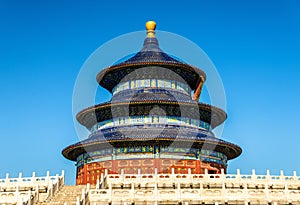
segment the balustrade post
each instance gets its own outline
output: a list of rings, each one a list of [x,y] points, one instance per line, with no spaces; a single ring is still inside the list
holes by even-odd
[[[18,201],[19,205],[23,205],[23,199],[18,193]]]
[[[32,193],[30,189],[28,195],[26,198],[28,198],[28,201],[30,205],[32,204],[32,202],[31,197]],[[27,202],[27,204],[28,204],[28,203]]]
[[[37,200],[36,198],[36,202],[39,202],[39,186],[37,183],[35,189]]]
[[[252,174],[251,179],[255,179],[256,181],[257,177],[256,174],[255,169],[252,169]]]
[[[47,171],[46,174],[46,180],[45,181],[49,187],[50,179],[50,171]]]
[[[223,199],[228,198],[225,196],[227,196],[225,182],[223,176],[222,178],[222,195]]]
[[[53,197],[54,195],[53,190],[54,186],[52,180],[50,182],[50,196]]]
[[[76,198],[76,205],[80,205],[80,199],[78,195]]]
[[[134,192],[135,192],[134,186],[134,182],[132,182],[131,185],[131,201],[134,201],[135,196]]]
[[[188,168],[188,177],[187,178],[189,179],[189,183],[192,183],[193,181],[191,168]]]
[[[266,173],[266,178],[268,182],[269,182],[271,178],[270,174],[270,170],[267,170]]]
[[[59,181],[59,176],[60,175],[56,174],[56,178],[55,182],[56,180],[55,193],[57,193],[59,189],[60,179]]]
[[[285,183],[283,170],[280,170],[280,174],[279,178],[281,183]]]
[[[104,175],[105,174],[101,173],[101,178],[100,182],[103,183],[104,179]]]
[[[248,205],[248,189],[247,185],[248,187],[247,181],[244,181],[244,183],[243,187],[244,185],[243,190],[243,196],[242,199],[243,197],[245,201],[245,205],[247,203]]]
[[[293,171],[293,180],[296,180],[294,181],[298,180],[297,174],[296,171]]]
[[[81,191],[81,199],[83,199],[85,194],[85,190],[84,187]]]
[[[125,178],[124,174],[125,176],[124,169],[121,169],[121,174],[120,172],[121,176],[120,178],[122,181],[123,184],[125,179]]]
[[[200,200],[203,201],[203,195],[204,197],[203,190],[203,183],[202,179],[199,183],[199,190],[200,196]]]
[[[209,178],[208,171],[206,168],[204,171],[204,179],[208,179]]]
[[[85,199],[86,198],[85,195],[85,189],[82,189],[81,200],[80,200],[82,203],[84,205],[86,204]],[[89,183],[88,182],[88,184],[89,184]]]
[[[64,179],[65,175],[65,170],[62,170],[61,173],[61,177],[63,177]]]
[[[284,191],[286,201],[287,200],[289,200],[290,196],[289,198],[289,193],[288,186],[285,182],[284,187]],[[289,202],[288,201],[288,203],[289,203]]]
[[[23,205],[23,199],[20,194],[19,191],[19,186],[18,185],[14,188],[16,188],[15,191],[14,196],[17,197],[17,200],[20,205]]]
[[[31,179],[33,184],[35,184],[36,180],[36,173],[34,172],[32,172],[32,176]]]
[[[100,189],[100,185],[99,178],[97,178],[96,183],[96,189]],[[102,180],[101,179],[101,181],[102,181]]]
[[[18,194],[19,194],[19,185],[15,185],[17,186],[14,188],[16,188],[15,193]]]
[[[110,192],[109,197],[109,202],[112,202],[112,197],[113,199],[112,193],[113,195],[112,188],[112,184],[110,183],[108,184],[109,190],[109,194]]]
[[[180,182],[178,182],[177,187],[177,194],[178,202],[181,202],[181,186]]]
[[[61,175],[61,181],[60,186],[63,185],[64,185],[65,181],[65,172],[66,171],[62,170]]]
[[[222,167],[221,172],[221,173],[220,177],[222,181],[223,184],[225,181],[224,182],[225,178],[226,178],[224,169]]]
[[[265,185],[265,191],[266,199],[269,199],[269,191],[268,182],[266,182]],[[270,201],[269,200],[269,202],[270,202]]]
[[[284,174],[283,170],[280,170],[280,180],[283,184],[285,180],[284,179]]]
[[[154,188],[155,200],[155,204],[158,204],[158,192],[157,185],[157,181],[155,181]]]
[[[237,177],[236,178],[240,180],[241,178],[241,176],[240,169],[237,169],[236,172]]]
[[[105,174],[101,173],[101,179],[98,189],[102,188],[103,186],[104,188],[104,175]],[[101,186],[101,187],[100,188],[100,186]]]
[[[176,182],[175,181],[175,169],[173,168],[171,168],[171,175],[172,183]]]
[[[6,176],[5,183],[7,187],[9,183],[9,173],[6,173]]]
[[[224,175],[225,173],[224,169],[222,167],[221,171],[221,175]]]
[[[32,205],[33,205],[38,203],[39,201],[39,197],[37,193],[35,192],[33,192],[32,204],[31,202]]]
[[[22,172],[19,173],[18,181],[19,185],[22,181]]]
[[[269,183],[271,178],[270,175],[270,170],[267,170],[266,173],[266,177],[265,190],[266,198],[269,199],[269,203],[271,203],[271,200],[268,198],[270,198],[269,193]]]
[[[154,174],[155,176],[154,177],[157,182],[158,176],[157,177],[158,172],[158,169],[156,168],[154,168]]]
[[[140,183],[141,179],[141,171],[142,170],[138,169],[137,179],[137,183]]]

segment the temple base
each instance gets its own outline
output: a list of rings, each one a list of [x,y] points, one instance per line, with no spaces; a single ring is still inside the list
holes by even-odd
[[[168,159],[151,159],[143,159],[121,160],[112,160],[101,162],[94,162],[83,165],[77,168],[76,184],[81,185],[89,183],[90,184],[96,184],[97,182],[105,172],[106,169],[109,174],[121,174],[122,171],[125,174],[138,174],[139,172],[142,174],[153,174],[155,171],[155,168],[159,174],[160,173],[171,174],[173,169],[175,174],[188,174],[189,170],[193,174],[204,174],[206,169],[209,174],[220,174],[222,168],[226,173],[226,166],[215,163],[209,162],[202,162],[199,160],[190,160],[182,159],[184,160]]]

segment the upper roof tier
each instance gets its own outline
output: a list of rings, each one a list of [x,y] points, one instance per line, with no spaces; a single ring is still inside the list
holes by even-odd
[[[155,29],[156,25],[154,21],[150,21],[146,23],[147,35],[142,48],[139,52],[132,57],[127,60],[109,67],[99,72],[96,78],[98,83],[103,87],[112,92],[113,88],[126,76],[130,73],[142,67],[152,67],[154,66],[166,68],[180,76],[184,82],[185,82],[190,86],[192,90],[196,89],[201,80],[205,81],[206,77],[205,73],[200,69],[194,66],[189,65],[185,63],[175,59],[170,56],[162,51],[159,47],[159,43],[155,36]],[[131,74],[131,78],[139,79],[156,78],[167,79],[173,76],[161,74],[153,76],[153,72],[146,73],[144,71],[142,75],[136,76]]]

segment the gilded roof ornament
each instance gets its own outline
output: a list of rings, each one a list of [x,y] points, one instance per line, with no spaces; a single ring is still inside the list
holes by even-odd
[[[147,38],[155,38],[156,21],[155,23],[155,21],[147,21],[146,24],[147,34]]]

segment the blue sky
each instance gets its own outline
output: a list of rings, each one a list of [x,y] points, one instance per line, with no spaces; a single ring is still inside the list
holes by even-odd
[[[243,149],[242,155],[229,163],[228,171],[232,173],[239,167],[242,173],[251,173],[251,169],[255,168],[259,174],[264,174],[268,168],[274,174],[278,174],[281,169],[287,174],[292,174],[293,169],[300,173],[299,147],[300,135],[297,130],[300,123],[300,97],[299,93],[300,83],[300,2],[296,0],[261,1],[255,0],[236,1],[232,0],[226,1],[217,0],[207,1],[80,1],[26,1],[0,0],[0,91],[1,95],[0,108],[0,129],[2,158],[0,162],[0,177],[4,177],[7,172],[16,177],[21,170],[24,175],[30,175],[33,170],[39,175],[44,175],[48,169],[53,175],[64,169],[67,175],[66,183],[75,183],[75,168],[73,163],[63,158],[60,152],[64,147],[77,141],[72,115],[72,94],[77,75],[82,65],[92,52],[106,42],[122,34],[143,30],[145,22],[153,18],[157,23],[157,29],[178,34],[187,38],[199,45],[213,61],[222,79],[226,93],[228,116],[222,138],[240,145]]]

